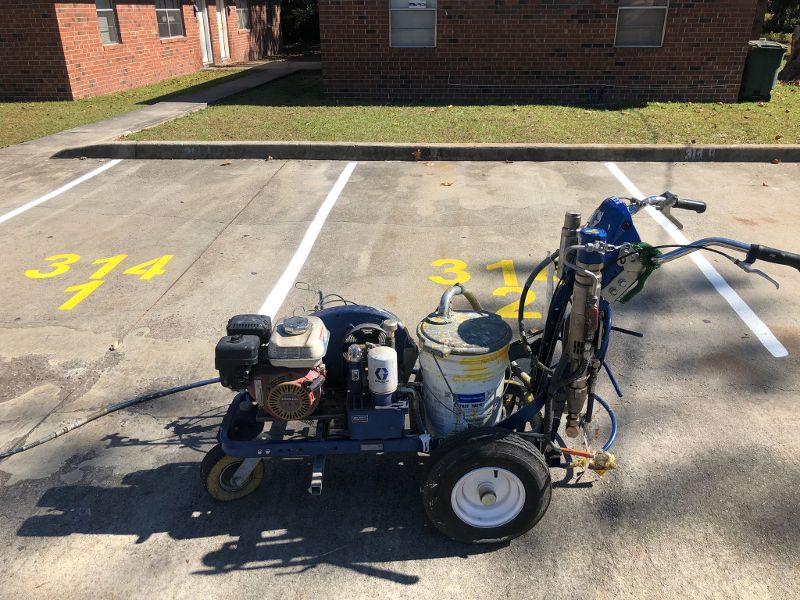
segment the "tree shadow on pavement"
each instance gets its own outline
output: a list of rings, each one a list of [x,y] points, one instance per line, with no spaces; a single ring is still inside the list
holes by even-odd
[[[148,439],[126,436],[117,432],[106,435],[103,439],[109,449],[134,446],[178,447],[191,449],[199,453],[205,453],[210,445],[215,444],[220,423],[227,409],[227,405],[222,407],[215,407],[197,415],[180,417],[175,418],[163,427],[167,432],[164,436]],[[133,413],[139,413],[144,411],[135,407],[130,409]]]
[[[236,538],[203,555],[203,568],[194,574],[212,575],[239,570],[275,569],[280,576],[294,574],[327,564],[402,584],[413,585],[420,578],[378,564],[434,558],[475,555],[496,550],[498,546],[470,546],[447,540],[428,525],[418,491],[419,460],[416,455],[389,456],[329,457],[323,496],[309,496],[307,490],[311,462],[303,458],[267,461],[264,484],[253,495],[232,503],[217,503],[208,497],[200,482],[199,463],[182,462],[134,472],[123,477],[119,486],[61,485],[46,490],[37,504],[50,512],[26,519],[16,533],[22,537],[57,537],[75,535],[136,535],[139,544],[162,532],[177,540],[219,537]]]

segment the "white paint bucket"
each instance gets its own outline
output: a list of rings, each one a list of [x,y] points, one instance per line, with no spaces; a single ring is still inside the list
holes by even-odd
[[[427,425],[435,437],[444,437],[472,426],[494,425],[500,417],[505,376],[508,365],[508,354],[512,333],[510,326],[498,315],[484,311],[450,311],[448,306],[443,315],[439,310],[431,314],[418,325],[417,334],[422,346],[420,357],[423,381],[423,399]]]

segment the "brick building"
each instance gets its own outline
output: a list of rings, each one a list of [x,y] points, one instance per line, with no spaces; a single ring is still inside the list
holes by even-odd
[[[759,31],[766,5],[765,0],[319,0],[324,90],[330,99],[377,100],[525,100],[579,102],[604,102],[623,100],[736,101],[750,38]]]
[[[254,59],[277,52],[280,47],[280,0],[26,0],[14,4],[13,9],[4,11],[0,24],[0,100],[59,100],[83,98],[122,90],[193,72],[208,64],[223,64]]]

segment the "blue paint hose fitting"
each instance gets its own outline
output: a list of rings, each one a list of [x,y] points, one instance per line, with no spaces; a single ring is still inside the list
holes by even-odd
[[[583,228],[579,230],[579,240],[581,245],[592,243],[605,242],[607,238],[607,231],[597,228]],[[599,264],[603,262],[604,253],[598,252],[590,252],[583,249],[578,251],[577,258],[578,262],[586,264]]]

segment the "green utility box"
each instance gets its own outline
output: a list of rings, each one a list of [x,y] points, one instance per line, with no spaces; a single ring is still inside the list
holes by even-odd
[[[782,60],[787,48],[783,45],[777,42],[761,39],[749,42],[749,50],[746,61],[739,97],[739,101],[764,100],[769,100],[773,89],[776,83]]]

